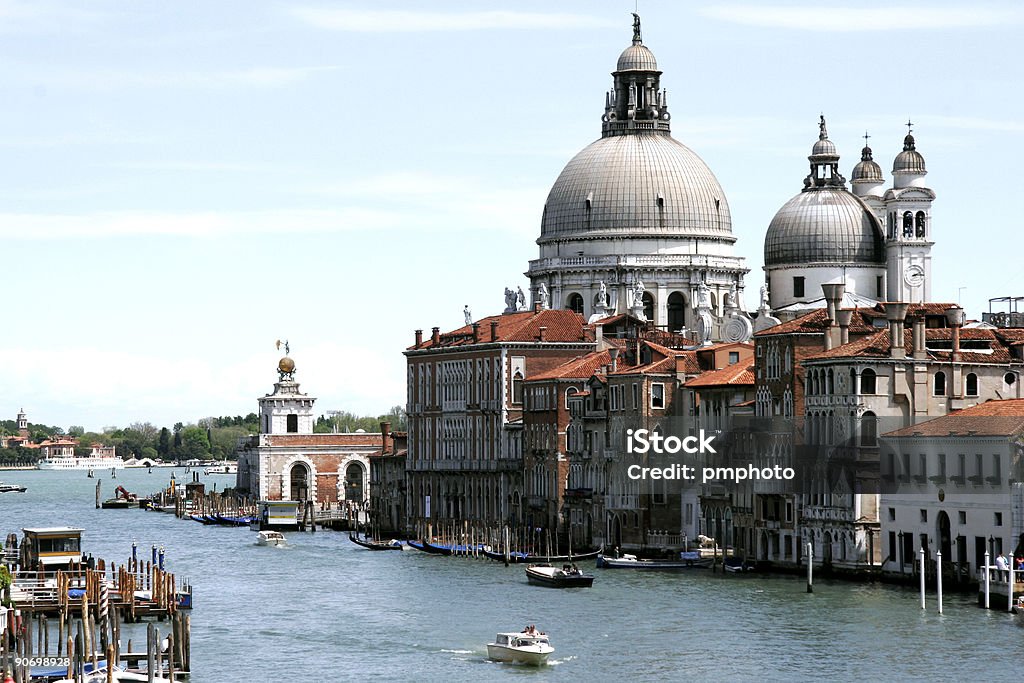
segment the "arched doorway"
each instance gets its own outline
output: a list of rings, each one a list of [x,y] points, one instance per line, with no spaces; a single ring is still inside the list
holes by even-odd
[[[654,299],[650,292],[645,291],[642,296],[644,315],[648,321],[655,321],[654,308]]]
[[[566,309],[573,311],[582,315],[584,311],[584,301],[582,296],[577,293],[571,293],[566,300]]]
[[[822,542],[822,564],[827,567],[831,566],[833,558],[833,540],[830,532],[825,532]]]
[[[361,503],[364,498],[364,474],[362,466],[358,463],[351,463],[346,467],[345,474],[345,500]]]
[[[613,515],[612,520],[612,538],[613,546],[617,549],[621,548],[622,542],[621,537],[622,534],[620,521],[617,515]]]
[[[938,541],[939,549],[941,550],[944,561],[948,562],[953,561],[952,548],[952,542],[949,515],[944,511],[940,511],[937,518]]]
[[[684,295],[680,292],[673,292],[667,299],[668,328],[670,332],[678,332],[686,327],[686,300]]]
[[[309,467],[304,463],[299,462],[292,465],[289,475],[290,489],[290,499],[297,501],[304,501],[308,499],[309,495]]]

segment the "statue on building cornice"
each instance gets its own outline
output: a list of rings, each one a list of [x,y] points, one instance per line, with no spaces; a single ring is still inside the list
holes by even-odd
[[[516,292],[506,286],[504,293],[506,306],[503,313],[512,313],[516,312],[517,306],[517,296]]]
[[[526,310],[525,296],[521,286],[517,288],[516,302],[517,306],[517,310],[521,311]]]
[[[473,321],[472,318],[472,313],[467,303],[464,307],[464,321],[466,325],[471,325]]]
[[[538,288],[538,297],[541,309],[543,310],[547,310],[550,304],[549,299],[549,295],[547,287],[545,283],[541,282]]]

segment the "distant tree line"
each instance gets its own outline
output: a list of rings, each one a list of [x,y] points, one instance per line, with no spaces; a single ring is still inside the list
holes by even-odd
[[[107,426],[100,432],[86,431],[82,426],[72,425],[66,431],[60,427],[29,423],[29,441],[37,444],[49,439],[65,436],[77,439],[76,455],[85,456],[91,452],[93,444],[115,447],[117,455],[125,459],[146,458],[175,461],[193,459],[236,459],[238,440],[260,431],[259,418],[255,412],[242,416],[205,417],[194,424],[175,423],[172,428],[159,428],[148,422],[137,422],[125,427]],[[369,432],[379,431],[381,421],[390,422],[392,431],[405,431],[405,412],[403,406],[395,406],[387,413],[378,417],[358,416],[353,413],[338,411],[318,418],[314,428],[315,433],[354,432],[360,429]],[[0,448],[0,463],[34,464],[41,456],[38,448]],[[17,426],[14,420],[1,420],[0,435],[18,435]]]

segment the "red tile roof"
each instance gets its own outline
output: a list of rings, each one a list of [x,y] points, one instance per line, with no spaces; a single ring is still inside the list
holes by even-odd
[[[887,433],[887,437],[986,436],[1009,436],[1024,431],[1024,399],[1009,399],[1007,400],[993,400],[909,427]]]
[[[475,343],[491,343],[491,322],[497,322],[496,339],[500,342],[519,342],[538,341],[541,327],[545,327],[545,342],[584,342],[589,340],[585,332],[585,322],[582,316],[570,310],[543,310],[520,312],[486,317],[478,321],[478,342],[473,341],[473,325],[466,325],[450,332],[440,334],[438,347],[466,346]],[[434,347],[431,337],[426,337],[421,344],[408,347],[408,350],[421,350]]]
[[[837,358],[890,358],[890,338],[888,330],[881,330],[873,334],[809,357],[805,360]],[[990,351],[984,352],[963,348],[960,353],[961,362],[985,364],[1004,364],[1012,361],[1013,357],[993,330],[980,329],[961,330],[961,342],[990,341]],[[931,341],[950,341],[952,336],[952,328],[929,328],[925,330],[926,342]],[[952,350],[934,349],[927,349],[927,358],[933,360],[949,360],[952,354]],[[908,357],[913,354],[913,343],[912,330],[904,329],[904,350]]]
[[[718,370],[705,372],[693,379],[688,380],[685,385],[688,388],[727,386],[751,386],[755,385],[754,362],[745,365],[737,363]]]
[[[606,350],[577,357],[548,371],[526,377],[528,382],[544,380],[561,379],[587,379],[602,367],[611,364],[610,353]]]

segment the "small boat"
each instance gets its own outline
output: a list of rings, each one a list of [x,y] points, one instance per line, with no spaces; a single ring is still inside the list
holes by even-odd
[[[662,560],[642,559],[630,554],[625,554],[620,557],[615,558],[599,555],[597,561],[597,568],[623,568],[643,570],[669,570],[703,568],[711,567],[712,558],[705,558],[695,551],[688,552],[681,552],[679,560]]]
[[[24,492],[28,489],[24,486],[13,484],[5,484],[2,482],[0,482],[0,493],[13,492]]]
[[[281,532],[270,530],[258,531],[257,544],[263,546],[273,546],[278,547],[286,545],[286,540],[284,536]]]
[[[401,541],[394,539],[386,541],[378,541],[365,539],[361,539],[352,534],[349,534],[349,540],[358,545],[374,551],[395,550],[402,550],[403,544]]]
[[[731,573],[743,573],[752,572],[756,569],[754,564],[738,557],[726,557],[723,564],[725,571]]]
[[[508,563],[535,563],[554,562],[583,561],[596,559],[602,552],[602,548],[591,552],[570,555],[540,555],[515,551],[509,553]],[[480,553],[493,560],[505,562],[505,554],[498,550],[483,548]]]
[[[595,577],[586,574],[574,564],[564,564],[561,568],[545,563],[543,564],[531,564],[525,570],[529,583],[542,586],[563,588],[576,587],[591,587]]]
[[[498,633],[494,642],[487,645],[489,659],[501,662],[539,666],[546,664],[548,657],[555,650],[550,644],[547,635],[532,627],[519,633]]]

